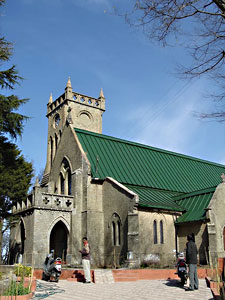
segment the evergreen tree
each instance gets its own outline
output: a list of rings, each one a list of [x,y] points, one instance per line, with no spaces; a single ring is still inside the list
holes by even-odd
[[[15,144],[8,141],[6,137],[0,136],[0,202],[1,204],[0,209],[0,213],[1,217],[6,218],[10,216],[10,212],[13,202],[21,201],[22,199],[26,198],[28,188],[29,188],[32,175],[32,163],[26,162],[24,158],[21,154],[21,152]]]

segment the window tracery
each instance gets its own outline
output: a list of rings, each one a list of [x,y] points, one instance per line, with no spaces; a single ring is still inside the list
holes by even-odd
[[[72,195],[72,178],[71,169],[68,160],[65,158],[64,158],[61,165],[59,176],[59,189],[61,194],[70,195]]]

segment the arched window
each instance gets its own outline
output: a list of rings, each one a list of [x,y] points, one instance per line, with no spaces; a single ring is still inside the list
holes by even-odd
[[[50,139],[50,163],[52,167],[53,157],[53,140],[51,136]]]
[[[60,173],[60,190],[61,194],[65,194],[65,180],[62,173]]]
[[[120,222],[118,219],[117,224],[117,245],[119,246],[121,244],[120,235]]]
[[[153,232],[154,240],[154,244],[157,244],[158,243],[157,238],[157,224],[156,220],[154,220],[153,225]]]
[[[164,235],[163,226],[163,222],[161,219],[160,224],[160,244],[164,244]]]
[[[121,244],[121,221],[119,215],[117,213],[113,213],[112,218],[112,242],[113,246],[120,246]]]
[[[59,189],[61,192],[61,194],[70,195],[72,195],[72,175],[69,163],[66,158],[64,158],[61,165],[59,179],[59,186],[58,184]]]
[[[70,167],[67,171],[67,177],[68,191],[68,195],[71,195],[72,194],[71,185],[71,174]]]
[[[112,222],[112,243],[114,247],[116,244],[116,231],[115,224],[116,223]]]
[[[57,151],[58,145],[58,137],[56,133],[55,135],[55,153]]]

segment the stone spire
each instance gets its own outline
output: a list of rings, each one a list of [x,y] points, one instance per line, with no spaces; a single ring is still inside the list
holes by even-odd
[[[99,98],[105,98],[103,93],[103,89],[101,87]]]
[[[37,178],[36,176],[35,187],[40,187],[39,180],[38,176]]]
[[[72,88],[70,77],[69,75],[67,83],[66,88]]]
[[[50,93],[49,102],[47,103],[51,104],[53,101],[52,93]]]
[[[72,100],[73,99],[73,95],[71,82],[70,77],[68,77],[67,86],[66,84],[65,93],[65,98],[69,100]]]

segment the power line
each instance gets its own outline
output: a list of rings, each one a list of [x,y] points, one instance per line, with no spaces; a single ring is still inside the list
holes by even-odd
[[[152,123],[167,109],[169,105],[178,101],[180,97],[184,92],[190,88],[192,84],[191,81],[188,81],[173,95],[165,102],[164,100],[162,103],[162,100],[160,101],[161,105],[158,106],[149,117],[149,113],[151,109],[152,111],[153,104],[149,105],[143,110],[139,113],[138,117],[131,121],[126,127],[126,136],[130,141],[135,135],[136,137],[136,132],[140,130],[139,127],[138,129],[140,123],[137,123],[136,119],[144,121],[148,118],[148,125]],[[166,97],[172,89],[177,83],[179,81],[175,81],[169,88],[161,99]],[[133,132],[130,134],[131,130]],[[128,127],[129,129],[128,131],[127,129]]]

